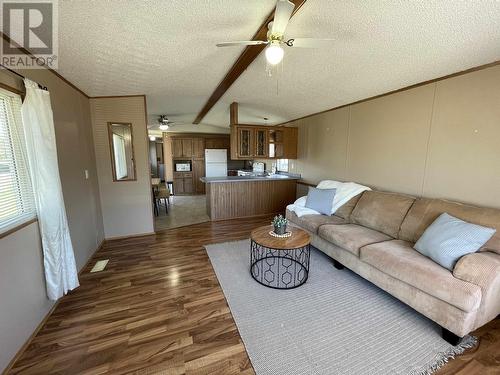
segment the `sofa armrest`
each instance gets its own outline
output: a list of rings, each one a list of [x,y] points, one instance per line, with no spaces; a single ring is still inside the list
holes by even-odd
[[[475,328],[480,327],[500,314],[500,255],[492,252],[479,252],[464,256],[456,264],[453,271],[453,276],[464,281],[474,284],[480,287],[482,292],[481,302],[476,320]]]

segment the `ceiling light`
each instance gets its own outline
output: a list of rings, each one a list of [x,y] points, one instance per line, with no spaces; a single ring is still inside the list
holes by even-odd
[[[284,55],[284,51],[282,47],[280,46],[279,42],[274,42],[274,41],[266,48],[265,55],[268,63],[272,65],[276,65],[282,61]]]
[[[150,136],[149,137],[150,141],[155,141],[156,139],[156,137],[152,135]]]
[[[163,130],[168,130],[169,128],[169,126],[165,124],[161,124],[160,126],[159,124],[159,129],[165,131]]]

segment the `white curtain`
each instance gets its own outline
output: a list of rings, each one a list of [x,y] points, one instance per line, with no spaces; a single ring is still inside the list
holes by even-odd
[[[71,290],[79,286],[78,278],[73,249],[68,226],[60,179],[58,165],[56,144],[53,117],[49,92],[38,88],[38,84],[25,78],[26,95],[22,108],[22,115],[28,153],[29,167],[35,198],[38,219],[42,240],[47,295],[52,300],[56,300]]]

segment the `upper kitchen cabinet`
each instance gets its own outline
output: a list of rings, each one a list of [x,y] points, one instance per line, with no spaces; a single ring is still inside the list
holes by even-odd
[[[173,158],[191,158],[193,155],[193,140],[189,138],[174,138],[172,141],[172,152]]]
[[[264,127],[244,125],[233,125],[231,128],[231,159],[247,159],[251,158],[272,159],[278,158],[297,159],[297,128],[279,127]]]
[[[251,128],[239,127],[237,129],[237,158],[246,158],[253,157],[255,148],[254,147],[254,133],[255,129]]]
[[[192,154],[193,159],[204,159],[205,142],[205,138],[193,138],[192,142],[193,148],[193,156]]]
[[[229,137],[225,136],[224,137],[220,137],[208,138],[205,140],[205,148],[208,149],[228,149],[230,148]]]
[[[258,128],[260,129],[255,129],[255,156],[261,158],[266,158],[268,155],[268,130],[266,129]]]

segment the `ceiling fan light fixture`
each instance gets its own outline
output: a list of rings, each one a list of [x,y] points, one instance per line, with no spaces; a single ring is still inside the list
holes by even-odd
[[[267,62],[272,65],[276,65],[280,63],[282,60],[284,56],[284,51],[280,44],[275,42],[271,42],[271,43],[266,49],[265,54]]]
[[[165,124],[161,124],[160,126],[159,124],[159,129],[163,131],[168,130],[169,128],[169,126]]]

